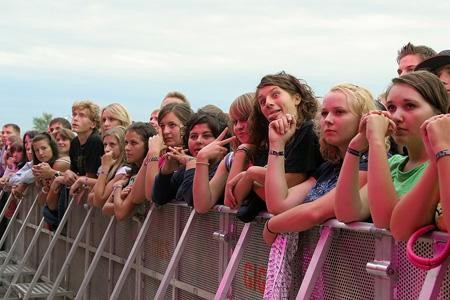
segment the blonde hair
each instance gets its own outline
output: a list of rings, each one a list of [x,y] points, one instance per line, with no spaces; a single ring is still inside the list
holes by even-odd
[[[127,110],[124,106],[118,103],[113,103],[106,106],[101,110],[101,114],[100,116],[102,117],[104,112],[107,111],[111,113],[113,117],[119,121],[120,125],[126,128],[131,124],[131,119]],[[103,131],[103,126],[101,126],[102,128],[102,133]]]
[[[87,109],[88,111],[88,117],[94,124],[96,129],[100,129],[100,107],[96,104],[89,100],[83,100],[81,101],[76,101],[72,106],[72,113],[76,110],[80,110]]]
[[[370,92],[366,89],[362,87],[353,84],[347,83],[343,83],[335,86],[330,89],[330,92],[339,92],[343,94],[346,98],[350,111],[361,120],[362,115],[363,115],[371,110],[375,110],[376,108],[374,100]],[[316,125],[316,130],[319,131],[319,135],[320,151],[324,159],[333,163],[337,163],[342,159],[340,151],[338,147],[327,143],[322,135],[318,129],[320,127]]]
[[[126,163],[125,148],[125,136],[126,128],[122,126],[119,126],[108,129],[103,135],[103,139],[108,136],[110,136],[116,138],[118,142],[120,148],[120,152],[119,156],[114,164],[110,169],[107,176],[107,181],[111,180],[115,175],[118,169]]]
[[[229,116],[230,120],[229,129],[230,134],[234,134],[234,121],[239,120],[244,120],[242,119],[248,120],[252,111],[253,107],[253,102],[255,98],[255,92],[249,92],[251,93],[246,93],[237,97],[231,104],[229,108]],[[233,149],[237,147],[240,143],[238,139],[236,139],[232,146]],[[248,129],[249,131],[249,126]]]

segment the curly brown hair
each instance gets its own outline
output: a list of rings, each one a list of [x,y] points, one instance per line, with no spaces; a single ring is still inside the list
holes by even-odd
[[[253,101],[253,110],[249,117],[250,129],[250,134],[255,144],[259,146],[267,144],[268,136],[268,121],[263,114],[260,106],[257,100],[259,91],[263,87],[272,85],[277,86],[289,93],[292,97],[296,96],[300,98],[300,103],[297,108],[298,119],[297,120],[297,126],[300,126],[303,121],[313,120],[318,110],[318,102],[310,86],[304,81],[284,72],[284,71],[277,74],[271,74],[263,77],[257,87],[255,99]]]

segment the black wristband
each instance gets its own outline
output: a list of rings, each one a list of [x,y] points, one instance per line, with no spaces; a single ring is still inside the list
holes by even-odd
[[[274,232],[269,229],[269,225],[268,224],[270,220],[270,219],[266,222],[265,226],[266,224],[266,228],[268,232],[275,235],[276,234],[278,234]]]
[[[284,151],[269,150],[269,155],[280,156],[284,156]]]
[[[359,157],[361,156],[361,152],[358,151],[350,147],[348,147],[347,150],[347,152],[355,156]]]

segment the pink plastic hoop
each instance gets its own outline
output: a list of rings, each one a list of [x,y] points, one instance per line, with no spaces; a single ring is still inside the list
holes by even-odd
[[[425,270],[429,270],[437,267],[443,263],[450,253],[450,238],[446,243],[445,247],[437,256],[430,258],[426,258],[418,256],[414,252],[414,246],[417,240],[424,234],[435,229],[435,225],[427,225],[417,230],[409,239],[407,243],[406,253],[408,259],[412,264],[421,269]]]

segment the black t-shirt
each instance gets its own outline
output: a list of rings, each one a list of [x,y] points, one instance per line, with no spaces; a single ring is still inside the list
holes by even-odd
[[[304,121],[294,134],[294,135],[285,147],[285,173],[301,173],[312,174],[324,161],[320,153],[318,138],[314,131],[314,123],[310,120],[308,121]],[[268,157],[268,149],[261,151],[261,154],[254,160],[254,165],[259,166],[263,166],[267,165]]]
[[[177,201],[185,201],[189,206],[193,206],[193,196],[192,192],[193,186],[193,181],[195,173],[195,168],[187,170],[183,168],[167,175],[160,173],[156,176],[153,188],[153,201],[158,204],[161,205],[165,204],[175,199]],[[211,165],[209,172],[209,180],[213,177],[220,162]]]
[[[87,140],[84,145],[80,145],[78,137],[74,138],[71,142],[69,154],[71,161],[71,170],[82,177],[88,173],[96,174],[101,163],[101,157],[104,153],[103,143],[99,135],[95,129]]]

